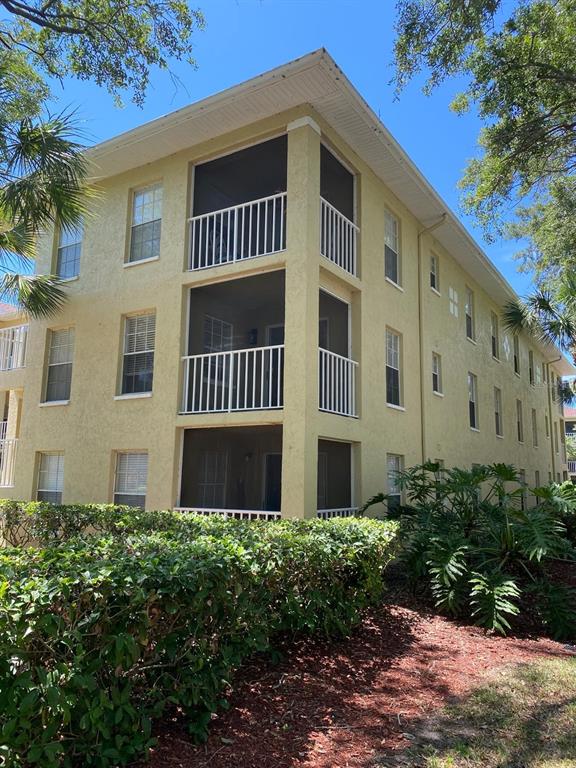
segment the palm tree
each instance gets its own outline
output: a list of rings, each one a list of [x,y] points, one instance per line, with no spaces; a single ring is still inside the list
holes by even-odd
[[[555,345],[563,352],[568,353],[573,359],[576,355],[576,274],[567,271],[559,280],[553,295],[545,289],[538,289],[530,296],[509,302],[504,308],[503,315],[505,328],[516,335],[522,331],[526,332],[542,343]],[[563,381],[559,386],[559,395],[564,404],[572,403],[576,395],[571,385]]]
[[[35,246],[38,233],[57,222],[64,230],[77,226],[86,212],[84,184],[87,174],[87,164],[81,144],[77,140],[79,133],[75,116],[62,114],[44,119],[25,117],[18,119],[2,118],[6,111],[3,106],[12,95],[0,86],[0,272],[4,273],[0,281],[0,296],[17,305],[33,317],[45,317],[55,314],[67,299],[59,278],[49,275],[35,275],[30,273],[35,257]]]

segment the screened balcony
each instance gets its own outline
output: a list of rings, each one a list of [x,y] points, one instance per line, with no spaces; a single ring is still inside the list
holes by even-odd
[[[350,358],[350,332],[349,305],[324,291],[320,291],[319,298],[319,410],[351,417],[357,417],[356,394],[356,382],[358,363]]]
[[[319,439],[318,444],[317,515],[323,519],[354,516],[357,510],[352,503],[352,455],[350,443]]]
[[[284,334],[284,271],[275,271],[267,274],[220,283],[190,290],[189,309],[188,354],[183,358],[184,378],[182,413],[226,412],[283,408]]]
[[[359,227],[354,223],[355,211],[355,176],[322,144],[320,178],[321,191],[320,208],[320,251],[322,256],[354,276],[358,276],[357,252]]]
[[[216,514],[247,519],[274,519],[280,517],[282,466],[282,427],[276,426],[236,428],[186,429],[184,436],[179,509],[204,514]]]
[[[0,329],[0,371],[6,371],[25,367],[26,349],[28,326],[26,325],[7,327]]]
[[[194,170],[193,214],[190,220],[190,251],[188,269],[199,270],[275,253],[286,249],[287,137],[282,136],[196,166]]]

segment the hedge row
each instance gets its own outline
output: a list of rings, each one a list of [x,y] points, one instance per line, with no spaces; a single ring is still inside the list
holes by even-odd
[[[124,528],[123,535],[90,536],[42,549],[6,549],[0,553],[0,760],[7,768],[42,764],[43,768],[123,765],[143,755],[151,744],[152,721],[180,707],[194,735],[203,737],[213,712],[222,704],[223,692],[234,670],[252,653],[269,649],[278,633],[317,632],[330,636],[346,633],[358,619],[362,610],[379,599],[383,589],[382,572],[392,556],[396,524],[363,519],[260,523],[182,517],[168,513],[155,516],[122,509],[115,532]],[[155,520],[164,531],[151,532]]]

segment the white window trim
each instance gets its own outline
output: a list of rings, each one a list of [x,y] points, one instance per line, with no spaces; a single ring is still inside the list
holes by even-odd
[[[149,257],[149,258],[132,261],[122,263],[123,268],[129,268],[148,263],[158,261],[160,260],[160,256]]]

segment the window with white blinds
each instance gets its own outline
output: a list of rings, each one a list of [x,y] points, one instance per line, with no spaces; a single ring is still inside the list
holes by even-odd
[[[61,279],[70,279],[78,276],[79,272],[83,235],[83,224],[81,223],[76,226],[68,228],[60,227],[56,264],[56,274]]]
[[[399,221],[391,212],[387,211],[385,213],[385,276],[395,284],[400,285],[401,281],[401,270],[399,248]]]
[[[387,404],[392,405],[401,406],[401,378],[400,374],[401,364],[401,336],[388,328],[386,331],[386,400]]]
[[[129,262],[135,262],[160,257],[160,246],[163,190],[160,183],[146,188],[135,191],[133,195],[131,236],[130,245]]]
[[[64,470],[64,453],[41,453],[39,457],[38,471],[37,490],[36,496],[38,501],[44,501],[59,504],[62,502],[62,497]]]
[[[438,353],[432,352],[432,385],[433,391],[437,394],[442,394],[442,374],[441,357]]]
[[[209,509],[220,509],[225,508],[228,455],[226,451],[214,451],[206,450],[201,453],[200,459],[199,482],[198,486],[199,498],[199,507]]]
[[[400,506],[402,498],[402,493],[400,483],[400,474],[403,468],[403,456],[394,454],[387,454],[387,484],[388,510],[396,509]]]
[[[154,359],[156,314],[146,314],[144,315],[130,316],[125,318],[123,365],[121,394],[147,393],[152,391]]]
[[[45,402],[51,402],[68,401],[70,398],[74,344],[74,328],[67,328],[49,332],[49,348],[46,381]]]
[[[116,466],[114,498],[114,503],[138,507],[144,507],[146,498],[148,465],[148,454],[144,452],[121,452],[116,455]]]

